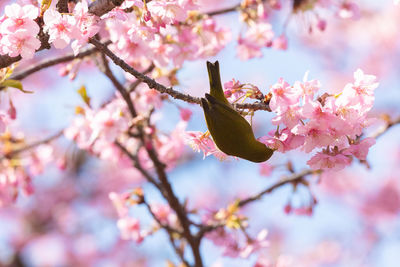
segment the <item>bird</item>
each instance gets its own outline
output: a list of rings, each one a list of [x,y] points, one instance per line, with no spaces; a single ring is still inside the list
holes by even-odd
[[[228,155],[234,156],[258,163],[268,160],[272,155],[274,150],[269,148],[264,144],[258,141],[255,137],[251,126],[245,118],[243,117],[234,109],[226,98],[223,91],[220,77],[219,62],[212,63],[207,61],[207,65],[210,87],[210,94],[206,93],[204,98],[201,98],[201,103],[204,113],[207,126],[210,133],[217,147],[223,152]]]

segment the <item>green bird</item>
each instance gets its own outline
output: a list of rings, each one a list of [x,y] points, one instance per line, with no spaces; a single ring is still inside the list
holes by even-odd
[[[207,61],[207,66],[210,84],[210,94],[205,94],[205,98],[201,99],[202,104],[208,129],[217,147],[223,152],[229,155],[239,157],[254,162],[262,162],[267,160],[273,155],[273,150],[266,147],[266,145],[256,140],[252,128],[245,118],[244,118],[233,108],[225,97],[222,87],[220,76],[218,60],[214,64]]]

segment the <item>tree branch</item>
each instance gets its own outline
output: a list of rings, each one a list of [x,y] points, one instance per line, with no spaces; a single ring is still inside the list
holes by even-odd
[[[310,170],[312,169],[307,169],[297,173],[295,173],[289,176],[283,178],[279,181],[256,194],[247,198],[240,200],[238,204],[239,207],[242,207],[250,203],[260,199],[266,194],[270,193],[276,189],[286,184],[291,183],[295,183],[301,181],[305,176],[316,173],[320,173],[320,171]]]
[[[152,144],[151,146],[147,144],[147,138],[141,126],[138,125],[139,137],[155,167],[156,172],[161,184],[155,181],[140,165],[138,158],[127,151],[125,147],[117,142],[117,144],[133,161],[136,168],[144,174],[147,179],[155,185],[166,199],[171,208],[175,211],[183,229],[183,233],[182,234],[188,242],[192,250],[195,261],[195,266],[199,267],[203,266],[199,248],[199,244],[193,236],[190,230],[190,224],[185,210],[175,195],[169,182],[165,170],[165,164],[160,161]],[[110,79],[119,92],[120,92],[130,111],[132,118],[136,118],[137,114],[129,94],[125,88],[118,81],[112,73],[108,65],[107,60],[103,54],[102,60],[104,67],[104,72]],[[102,44],[95,39],[91,40],[95,40],[97,44]],[[148,142],[151,142],[151,138],[149,138]],[[140,75],[145,76],[139,72],[138,72]]]
[[[68,7],[68,0],[58,0],[57,4],[56,5],[57,11],[60,13],[67,13],[69,12]]]
[[[52,66],[70,61],[76,59],[80,59],[90,55],[98,51],[98,49],[94,47],[95,48],[90,48],[86,49],[81,52],[79,52],[76,56],[72,53],[69,54],[64,56],[53,58],[54,59],[45,60],[25,70],[11,76],[10,79],[21,80],[32,74],[41,70]],[[106,41],[103,45],[107,45],[111,44],[111,41]]]
[[[212,16],[219,15],[232,12],[237,11],[239,10],[241,5],[240,6],[240,3],[233,6],[225,8],[221,8],[223,9],[207,12],[206,11],[205,15]]]
[[[100,17],[105,14],[107,13],[116,7],[121,5],[124,1],[125,0],[97,0],[89,5],[89,11],[90,13]]]
[[[400,124],[400,115],[399,117],[393,120],[389,119],[386,119],[386,125],[379,129],[373,134],[370,136],[376,139],[383,135],[386,132],[392,127],[398,124]]]
[[[34,148],[40,145],[48,143],[62,136],[64,130],[61,130],[56,133],[46,138],[39,141],[34,142],[18,149],[13,150],[0,156],[0,161],[6,158],[10,158],[18,154]]]
[[[149,88],[154,89],[161,93],[165,93],[176,99],[182,100],[189,103],[201,104],[200,98],[196,97],[176,91],[171,87],[165,87],[164,85],[160,84],[153,79],[147,76],[136,70],[129,65],[115,54],[99,41],[91,37],[90,42],[92,44],[109,57],[115,64],[119,66],[125,71],[131,74],[138,79],[147,84]],[[270,110],[268,105],[261,103],[251,104],[247,103],[245,104],[236,104],[235,106],[242,109],[265,110]]]
[[[168,225],[162,223],[154,213],[151,208],[151,206],[147,203],[145,199],[143,199],[143,203],[147,208],[149,212],[157,223],[161,226],[160,227],[167,231],[171,245],[172,245],[176,253],[182,262],[183,263],[188,267],[190,266],[190,265],[185,258],[184,255],[183,251],[179,249],[175,242],[174,236],[173,236],[175,233],[179,235],[182,235],[182,233],[181,233],[175,229],[172,228]]]

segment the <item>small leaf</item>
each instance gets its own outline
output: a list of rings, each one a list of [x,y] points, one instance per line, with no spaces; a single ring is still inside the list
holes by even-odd
[[[11,79],[7,79],[9,80],[6,80],[1,83],[0,82],[0,87],[10,87],[18,89],[23,92],[26,93],[33,93],[33,91],[28,91],[23,89],[23,85],[22,85],[21,81]]]
[[[85,103],[90,107],[90,102],[91,98],[87,95],[86,87],[84,85],[80,87],[81,88],[77,90],[77,91]]]
[[[11,76],[11,75],[13,72],[13,71],[17,65],[16,63],[15,63],[10,66],[5,68],[0,69],[0,83],[1,83]]]

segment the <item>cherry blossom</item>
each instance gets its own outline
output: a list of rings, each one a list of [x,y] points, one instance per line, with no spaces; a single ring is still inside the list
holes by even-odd
[[[76,35],[77,35],[75,26],[76,22],[74,17],[70,15],[62,15],[54,9],[50,8],[45,11],[43,18],[45,24],[44,29],[50,35],[49,42],[54,44],[55,48],[61,49],[65,48]]]
[[[5,19],[1,25],[1,33],[14,33],[20,30],[24,30],[28,32],[32,35],[36,35],[39,31],[39,27],[34,20],[38,17],[39,12],[38,8],[32,5],[27,5],[21,6],[15,3],[5,7]]]

